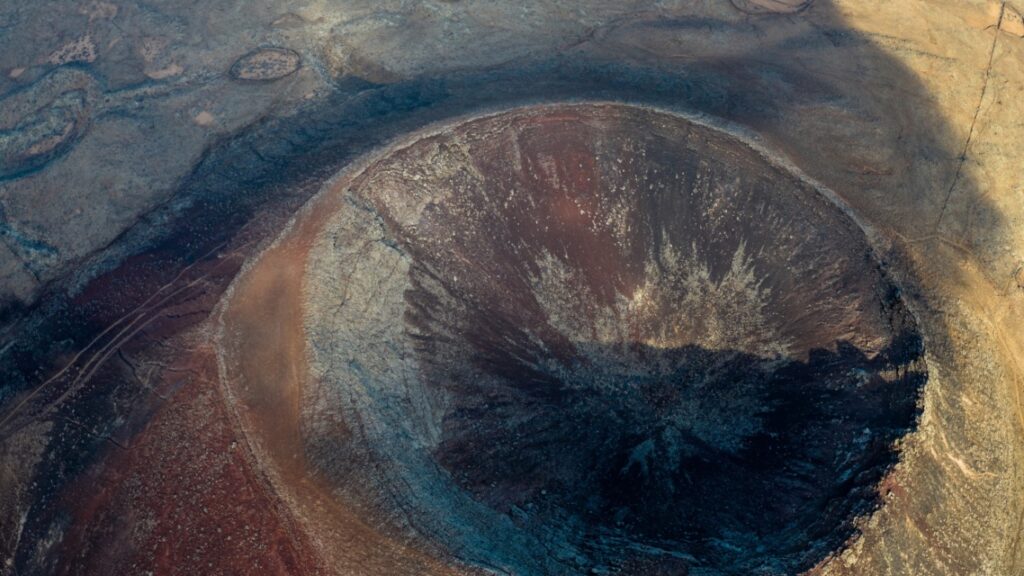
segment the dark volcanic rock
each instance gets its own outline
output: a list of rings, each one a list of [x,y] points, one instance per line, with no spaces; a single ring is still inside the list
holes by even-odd
[[[918,392],[925,379],[918,331],[859,228],[818,191],[731,135],[676,116],[617,104],[532,108],[473,120],[397,148],[341,186],[348,199],[326,227],[307,267],[307,327],[319,388],[304,398],[303,418],[311,462],[349,496],[377,502],[468,562],[524,573],[577,573],[609,565],[686,563],[720,573],[788,573],[813,566],[853,534],[854,520],[876,506],[875,486],[895,459],[893,443],[915,424]],[[336,433],[341,422],[360,422],[354,437]],[[356,456],[375,465],[353,468]]]

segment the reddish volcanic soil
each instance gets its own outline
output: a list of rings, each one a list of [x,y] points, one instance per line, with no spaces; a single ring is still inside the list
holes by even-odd
[[[216,383],[216,364],[208,347],[193,354],[187,367],[191,374],[144,430],[132,439],[129,450],[112,448],[109,457],[83,477],[67,496],[75,515],[71,530],[65,539],[60,575],[140,574],[169,575],[226,574],[304,575],[321,573],[309,542],[285,515],[278,514],[278,504],[258,474],[253,471],[243,443],[238,442]],[[181,378],[178,371],[166,373],[168,378]]]
[[[154,355],[161,370],[150,384],[155,393],[149,421],[134,434],[121,432],[106,445],[105,454],[64,493],[62,506],[71,516],[69,530],[61,543],[57,573],[67,575],[149,574],[154,575],[296,575],[334,573],[340,568],[389,574],[454,573],[450,569],[402,544],[390,540],[329,494],[306,467],[294,433],[298,419],[296,393],[301,379],[304,348],[298,295],[305,258],[300,234],[298,247],[286,242],[261,256],[272,264],[247,277],[234,293],[243,295],[228,317],[257,330],[258,338],[246,343],[246,381],[252,383],[253,400],[234,410],[221,385],[208,323],[202,323],[238,266],[237,256],[251,249],[244,242],[230,258],[199,264],[192,275],[206,279],[199,289],[182,290],[183,302],[173,299],[153,315],[155,319],[123,350],[128,354]],[[291,466],[272,468],[259,461],[239,426],[242,421],[255,426],[274,443],[260,448],[274,450],[278,462],[291,462]],[[275,473],[287,477],[292,502],[285,503],[274,484]],[[312,515],[315,525],[304,519]]]
[[[228,357],[227,377],[231,383],[225,387],[234,395],[229,403],[236,408],[240,424],[249,434],[260,467],[269,476],[274,487],[290,505],[309,533],[321,543],[318,549],[329,566],[342,572],[393,574],[448,574],[461,573],[395,540],[378,527],[370,524],[372,513],[360,513],[336,497],[311,468],[305,456],[301,435],[300,394],[309,383],[305,367],[306,345],[303,329],[302,289],[305,278],[304,271],[311,243],[323,224],[323,217],[338,209],[336,196],[315,200],[307,213],[312,215],[300,221],[290,235],[258,256],[261,264],[239,278],[230,295],[230,306],[225,308],[222,321],[227,328],[221,344],[235,353]],[[344,436],[348,432],[342,427],[335,431]]]

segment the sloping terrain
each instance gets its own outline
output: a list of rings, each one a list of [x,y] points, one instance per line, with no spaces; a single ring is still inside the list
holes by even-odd
[[[1024,29],[1020,4],[993,0],[610,2],[491,3],[472,1],[67,2],[13,0],[0,8],[0,572],[14,574],[392,574],[503,573],[1001,575],[1024,573],[1024,185],[1021,178]]]

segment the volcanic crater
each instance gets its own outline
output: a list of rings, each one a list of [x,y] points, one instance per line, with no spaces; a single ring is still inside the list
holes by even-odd
[[[244,428],[278,491],[329,548],[337,527],[358,516],[362,530],[396,546],[415,541],[430,557],[453,556],[471,568],[514,574],[658,573],[691,574],[787,574],[809,569],[840,549],[880,503],[876,487],[898,458],[899,440],[916,426],[920,391],[927,377],[920,331],[862,228],[824,191],[740,136],[696,118],[617,102],[535,105],[461,120],[416,134],[339,176],[237,280],[222,307],[220,345],[224,381]]]

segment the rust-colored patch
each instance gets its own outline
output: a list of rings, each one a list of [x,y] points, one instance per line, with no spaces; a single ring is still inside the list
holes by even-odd
[[[359,511],[337,497],[305,458],[302,430],[300,398],[303,387],[313,385],[305,368],[306,347],[303,320],[302,291],[306,261],[314,240],[338,205],[339,197],[328,196],[317,200],[310,216],[299,221],[291,235],[259,256],[261,263],[237,282],[224,313],[225,332],[231,334],[224,352],[231,367],[226,385],[237,397],[231,400],[242,428],[246,430],[258,453],[254,458],[273,486],[291,506],[291,511],[316,543],[325,563],[344,573],[375,574],[454,574],[466,571],[450,567],[415,548],[399,541],[370,514]],[[342,427],[338,434],[347,434]]]
[[[246,460],[243,444],[237,440],[216,385],[215,359],[208,348],[193,355],[188,366],[188,381],[133,441],[130,449],[114,451],[69,489],[66,500],[73,509],[74,520],[64,543],[58,575],[151,574],[155,575],[236,574],[296,575],[318,573],[316,557],[305,538],[275,511],[278,507]],[[167,373],[167,379],[180,378],[180,374]]]

